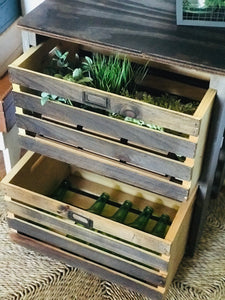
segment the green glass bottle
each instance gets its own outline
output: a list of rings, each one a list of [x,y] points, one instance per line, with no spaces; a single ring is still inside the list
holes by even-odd
[[[100,196],[92,206],[88,209],[86,210],[88,211],[96,214],[101,215],[102,212],[104,208],[107,201],[109,200],[110,196],[106,193],[102,193]]]
[[[170,219],[169,215],[163,214],[162,214],[159,219],[158,221],[152,230],[151,233],[152,234],[159,237],[163,238],[165,237],[167,225],[171,224],[170,223]]]
[[[153,211],[152,207],[146,206],[142,212],[132,223],[131,223],[127,225],[137,229],[142,230],[144,230],[148,222],[152,215]]]
[[[61,183],[56,189],[50,196],[52,198],[56,200],[63,201],[66,193],[71,186],[71,185],[69,180],[66,179],[61,182]]]
[[[132,202],[128,200],[126,200],[121,206],[112,216],[111,218],[110,216],[110,219],[120,223],[123,223],[129,211],[132,206]]]

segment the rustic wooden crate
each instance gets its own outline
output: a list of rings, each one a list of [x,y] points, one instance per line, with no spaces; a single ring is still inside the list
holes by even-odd
[[[18,127],[25,130],[20,136],[21,145],[25,148],[69,163],[75,159],[79,167],[90,169],[99,174],[109,177],[182,201],[188,198],[195,186],[199,177],[210,115],[216,91],[192,84],[181,82],[183,77],[176,74],[175,78],[164,77],[160,75],[147,77],[144,84],[155,89],[191,98],[199,102],[199,105],[193,116],[162,108],[135,100],[49,76],[44,74],[40,71],[48,56],[49,51],[57,45],[61,50],[71,49],[73,53],[79,49],[97,51],[109,54],[107,50],[67,43],[54,40],[33,48],[9,66],[10,75],[13,82],[19,84],[14,94],[16,106],[24,110],[17,115],[17,123]],[[128,110],[134,113],[135,117],[150,123],[169,129],[172,132],[162,132],[132,124],[90,111],[53,102],[47,102],[45,106],[41,106],[39,93],[35,95],[34,91],[44,91],[94,107],[117,113]],[[186,158],[184,162],[178,161],[168,155],[172,153]],[[147,61],[131,57],[131,59],[144,64]],[[155,68],[159,65],[154,62],[150,62]],[[24,87],[31,89],[24,91]]]
[[[10,227],[20,233],[13,236],[15,240],[27,246],[32,246],[61,260],[96,273],[103,277],[145,294],[155,299],[160,299],[164,296],[181,260],[184,253],[189,226],[195,195],[195,190],[187,201],[181,202],[140,189],[77,167],[76,162],[72,165],[28,151],[8,175],[2,180],[1,187],[7,195],[9,216],[8,221]],[[102,217],[85,211],[94,201],[90,195],[99,196],[103,191],[109,193],[114,203],[121,204],[128,199],[132,201],[134,209],[142,210],[147,205],[153,206],[155,219],[150,221],[146,229],[150,231],[159,216],[163,213],[169,214],[172,221],[164,240],[150,234],[113,221],[108,218],[112,215],[117,208],[112,203],[107,204]],[[69,177],[76,192],[68,192],[63,203],[53,199],[48,196],[63,179]],[[93,229],[82,227],[76,224],[75,220],[92,221]],[[135,210],[128,217],[126,223],[132,221],[137,215]],[[72,239],[68,235],[76,238]]]

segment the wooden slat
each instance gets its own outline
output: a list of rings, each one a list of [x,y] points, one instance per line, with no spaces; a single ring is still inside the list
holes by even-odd
[[[51,213],[62,216],[67,219],[67,215],[64,214],[69,210],[85,218],[92,219],[94,226],[94,228],[100,231],[104,230],[107,234],[112,235],[145,248],[158,253],[164,254],[169,257],[170,253],[170,248],[171,242],[164,239],[160,239],[152,235],[139,230],[134,229],[128,226],[112,221],[108,219],[107,223],[104,217],[93,214],[83,210],[77,207],[60,202],[45,196],[25,189],[10,183],[1,183],[1,187],[4,192],[10,197],[17,200],[22,203],[31,206],[39,208]],[[167,259],[162,259],[165,261]]]
[[[39,97],[20,92],[14,92],[14,99],[16,105],[25,109],[45,115],[45,116],[56,120],[60,122],[67,123],[74,126],[77,125],[82,125],[87,130],[92,130],[118,139],[123,138],[127,139],[129,143],[133,143],[141,145],[148,148],[154,148],[163,151],[175,153],[182,156],[193,158],[195,154],[196,144],[184,138],[174,135],[149,129],[122,121],[111,118],[91,112],[73,107],[51,102],[47,102],[45,106],[41,106],[40,99]]]
[[[197,136],[199,132],[200,121],[192,116],[141,102],[142,101],[135,100],[110,93],[74,83],[43,74],[30,70],[10,65],[9,69],[10,75],[13,82],[34,89],[41,91],[49,92],[49,93],[73,100],[79,103],[83,103],[84,93],[98,96],[107,99],[108,104],[105,109],[111,112],[120,113],[121,108],[129,104],[132,108],[138,112],[136,117],[142,119],[147,123],[154,124],[176,131],[179,131],[185,134]],[[100,107],[90,103],[88,104],[94,107]],[[182,126],[177,127],[177,124],[182,124]]]
[[[185,252],[186,245],[189,232],[189,231],[193,208],[196,196],[197,190],[197,186],[192,193],[192,194],[186,202],[182,203],[183,205],[176,216],[173,223],[170,228],[165,238],[172,241],[171,258],[169,264],[169,272],[168,279],[166,283],[167,288],[168,287],[172,281],[176,273],[176,272]]]
[[[148,171],[138,169],[138,168],[129,166],[123,163],[117,162],[110,159],[101,157],[84,151],[60,144],[55,141],[50,141],[43,138],[24,136],[20,135],[20,142],[21,146],[32,151],[69,163],[73,162],[79,167],[84,169],[91,170],[96,173],[108,177],[151,191],[181,201],[187,198],[188,194],[188,189],[183,187],[179,184],[170,181],[166,178],[152,173]]]
[[[8,218],[9,226],[21,232],[32,236],[42,241],[46,242],[63,249],[103,265],[114,269],[132,277],[137,278],[141,281],[145,281],[152,284],[157,285],[162,281],[162,276],[161,278],[157,275],[150,271],[149,269],[142,266],[126,260],[118,256],[111,254],[88,245],[72,239],[66,238],[62,235],[29,223],[25,221],[16,218],[12,219]]]
[[[83,169],[77,168],[76,165],[71,165],[70,168],[71,175],[75,176],[76,178],[79,176],[81,181],[78,186],[81,189],[86,187],[88,181],[88,190],[92,193],[94,193],[94,187],[91,187],[91,183],[95,186],[95,190],[98,185],[102,190],[102,187],[107,187],[113,190],[119,190],[120,192],[134,196],[136,199],[140,197],[142,199],[141,201],[145,202],[144,199],[155,203],[171,209],[176,211],[180,208],[181,203],[171,198],[170,198],[156,194],[153,192],[147,191],[140,188],[129,185],[123,182],[114,180]],[[83,181],[86,183],[82,184],[82,182]],[[141,208],[145,208],[142,205]],[[140,203],[137,205],[141,205]]]
[[[84,269],[88,272],[96,274],[100,277],[106,280],[112,281],[129,289],[138,291],[148,297],[152,297],[156,300],[161,300],[166,289],[159,287],[155,287],[141,282],[123,274],[109,268],[104,267],[99,264],[87,260],[74,254],[70,253],[58,248],[26,236],[21,234],[16,233],[11,231],[10,236],[13,241],[25,247],[26,247],[55,259],[62,261],[65,263],[74,267]]]
[[[106,235],[103,235],[95,231],[91,230],[75,225],[73,221],[58,218],[21,204],[11,200],[7,202],[8,210],[18,216],[33,222],[35,222],[55,230],[66,235],[67,234],[75,237],[86,242],[105,249],[112,252],[116,253],[127,258],[160,270],[167,271],[169,258],[163,259],[159,256],[152,253],[125,243],[117,239],[114,239]],[[162,286],[165,282],[165,277],[160,276],[158,272],[149,270],[150,274],[149,275],[150,280],[159,280],[156,282],[150,282],[153,284]]]
[[[101,137],[65,127],[51,122],[46,121],[27,115],[21,114],[17,114],[17,126],[24,129],[52,139],[55,139],[63,143],[71,145],[71,146],[80,147],[86,150],[105,156],[124,161],[129,164],[146,169],[150,171],[175,177],[184,180],[191,180],[192,167],[178,161],[169,159],[162,156],[145,151],[102,138]]]
[[[194,189],[200,176],[202,163],[204,156],[204,150],[207,138],[207,136],[210,118],[213,105],[213,100],[215,99],[217,91],[213,89],[209,89],[203,99],[200,105],[196,111],[194,116],[201,118],[201,123],[199,135],[196,152],[195,160],[192,177],[190,192]],[[195,138],[190,136],[190,140],[194,140]]]
[[[118,203],[122,205],[124,201],[129,199],[133,204],[132,208],[142,211],[147,205],[151,206],[154,210],[154,215],[159,216],[164,213],[168,214],[173,221],[179,207],[180,203],[174,200],[167,198],[142,190],[130,185],[124,185],[123,183],[101,176],[100,176],[95,173],[89,174],[89,176],[86,176],[86,171],[81,169],[77,169],[77,173],[69,178],[71,183],[73,187],[96,196],[98,196],[104,191],[109,194],[112,201]],[[68,193],[65,201],[72,204],[79,195],[75,193]],[[110,217],[114,211],[118,208],[110,206]],[[97,176],[102,178],[99,180],[95,180]],[[79,204],[84,204],[83,202],[84,198],[82,198],[82,202]],[[94,203],[92,202],[88,205],[90,206]]]

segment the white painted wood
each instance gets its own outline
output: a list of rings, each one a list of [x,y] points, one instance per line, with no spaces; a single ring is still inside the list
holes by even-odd
[[[1,151],[2,149],[4,162],[6,173],[9,173],[13,166],[17,163],[20,158],[20,153],[21,149],[19,145],[18,132],[17,126],[15,124],[10,131],[6,133],[0,132],[0,149]]]
[[[38,6],[43,2],[45,1],[43,0],[21,0],[21,6],[22,14],[24,15],[28,13]]]

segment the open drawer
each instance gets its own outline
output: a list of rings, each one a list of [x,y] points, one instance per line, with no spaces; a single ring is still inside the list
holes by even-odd
[[[194,200],[196,195],[195,190],[187,201],[181,202],[143,190],[127,184],[87,171],[76,166],[76,159],[72,165],[28,151],[1,183],[1,188],[5,191],[8,205],[9,217],[8,216],[9,227],[15,229],[18,233],[16,238],[18,242],[36,245],[38,250],[43,249],[61,260],[98,274],[106,279],[119,283],[155,299],[163,298],[184,254]],[[147,226],[145,232],[133,228],[128,225],[147,205],[154,209],[154,213]],[[161,214],[168,214],[171,220],[165,238],[160,238],[149,233]],[[130,200],[133,205],[124,224],[113,221],[109,218],[125,200]],[[69,178],[73,188],[67,192],[63,202],[48,197],[64,178]],[[110,200],[106,205],[101,216],[86,211],[103,191],[110,195]],[[88,226],[79,226],[80,220]]]
[[[14,83],[14,97],[16,106],[23,110],[17,110],[17,124],[20,129],[20,141],[22,147],[71,164],[74,159],[78,162],[78,166],[88,170],[91,164],[93,172],[181,201],[187,199],[196,186],[200,173],[210,115],[216,92],[194,79],[194,75],[187,77],[157,68],[157,63],[149,62],[155,66],[142,84],[155,91],[170,93],[192,99],[199,104],[193,115],[183,113],[160,107],[130,98],[110,93],[87,86],[57,78],[43,73],[44,66],[52,50],[57,46],[62,52],[68,50],[72,52],[95,51],[110,54],[107,50],[96,47],[90,49],[86,46],[52,40],[33,48],[9,66],[10,77]],[[42,107],[40,95],[42,91],[70,99],[75,106],[70,106],[53,101],[49,101]],[[115,114],[130,115],[147,123],[153,124],[152,129],[110,117],[111,113]],[[147,62],[143,59],[133,57],[129,58],[143,65]],[[104,110],[104,114],[98,112]]]

